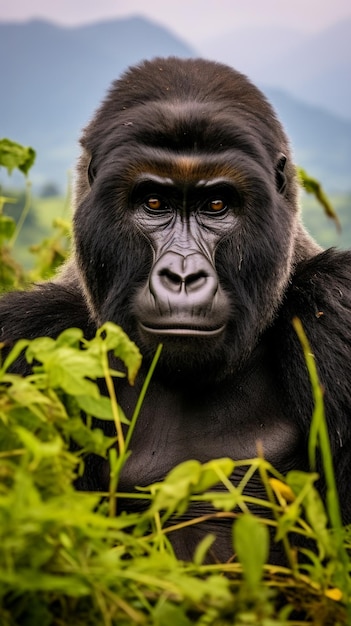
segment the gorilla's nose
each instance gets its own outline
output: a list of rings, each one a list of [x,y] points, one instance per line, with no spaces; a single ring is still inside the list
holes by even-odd
[[[189,306],[197,305],[201,304],[205,305],[209,304],[218,288],[218,282],[214,269],[205,256],[197,252],[185,255],[170,251],[161,256],[156,263],[153,269],[150,280],[150,289],[152,294],[160,301],[164,300],[168,302],[172,301],[180,303],[182,301]]]

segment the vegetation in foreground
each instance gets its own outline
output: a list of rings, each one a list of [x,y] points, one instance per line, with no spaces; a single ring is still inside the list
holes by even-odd
[[[52,625],[117,626],[129,624],[199,626],[210,624],[221,626],[255,624],[269,626],[306,623],[340,625],[350,623],[350,532],[342,528],[334,481],[320,389],[314,379],[316,406],[310,438],[310,455],[313,464],[317,447],[322,451],[328,491],[325,507],[315,488],[316,474],[293,471],[282,477],[263,457],[237,462],[227,457],[203,464],[192,459],[174,468],[164,481],[138,491],[138,497],[148,502],[143,513],[116,513],[121,495],[118,491],[119,475],[130,453],[129,444],[140,408],[142,396],[129,423],[114,396],[112,380],[124,374],[110,369],[108,355],[111,351],[126,364],[129,382],[133,381],[140,363],[140,353],[117,326],[106,324],[91,341],[86,341],[78,329],[67,330],[56,340],[45,338],[19,342],[0,368],[0,622],[3,626]],[[185,524],[199,524],[201,517],[182,523],[176,519],[195,500],[213,504],[213,517],[229,519],[233,524],[233,547],[237,558],[231,563],[206,565],[204,561],[215,537],[207,536],[198,547],[192,563],[177,561],[168,538]],[[83,471],[85,456],[90,452],[109,460],[111,470],[109,491],[105,493],[77,493],[74,488],[75,476]],[[267,561],[269,550],[269,527],[274,527],[275,541],[280,541],[287,557],[287,567],[272,566]],[[25,378],[9,373],[10,364],[24,350],[30,363],[36,362],[33,373]],[[304,563],[299,565],[297,552],[291,547],[289,537],[293,531],[311,540],[314,549],[303,549]],[[246,488],[257,472],[266,488],[266,502],[246,495]],[[105,420],[114,420],[118,437],[111,439],[98,427],[92,427],[93,415]],[[250,514],[250,506],[256,503],[266,508],[267,516],[260,519]],[[110,397],[101,396],[95,379],[105,378]],[[227,477],[244,467],[246,472],[236,487]],[[70,440],[77,444],[79,451],[70,450]],[[314,378],[313,362],[308,366]],[[85,422],[81,416],[82,410],[88,416]],[[143,394],[152,374],[152,367]]]

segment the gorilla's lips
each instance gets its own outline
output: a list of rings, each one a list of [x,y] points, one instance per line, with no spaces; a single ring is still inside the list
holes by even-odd
[[[207,338],[216,337],[223,333],[225,329],[225,324],[214,328],[191,324],[174,324],[165,325],[167,324],[150,326],[139,322],[142,332],[153,335],[157,335],[179,337],[200,337]]]

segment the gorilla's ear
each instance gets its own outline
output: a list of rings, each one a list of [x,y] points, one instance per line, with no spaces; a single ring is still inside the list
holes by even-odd
[[[282,152],[279,156],[276,167],[276,183],[277,191],[282,194],[285,190],[286,186],[286,182],[285,167],[287,160],[287,158]]]
[[[88,170],[88,178],[90,186],[92,186],[96,176],[96,170],[93,163],[93,159],[91,159],[89,163]]]

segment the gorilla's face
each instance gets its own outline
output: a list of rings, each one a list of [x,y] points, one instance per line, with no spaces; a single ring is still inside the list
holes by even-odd
[[[93,314],[99,323],[110,320],[120,324],[149,356],[153,354],[158,343],[164,343],[163,358],[169,370],[225,372],[240,365],[253,349],[261,332],[270,324],[283,296],[290,275],[297,215],[295,182],[287,144],[280,126],[262,95],[242,76],[222,66],[200,61],[179,61],[172,59],[162,63],[162,73],[157,61],[132,70],[115,85],[83,137],[85,152],[81,160],[77,211],[75,215],[75,236],[78,261]],[[173,86],[165,89],[165,79]]]

